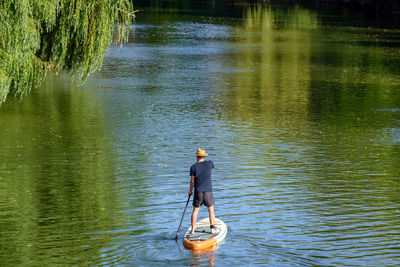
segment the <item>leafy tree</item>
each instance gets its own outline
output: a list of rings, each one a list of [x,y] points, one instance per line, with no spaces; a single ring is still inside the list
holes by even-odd
[[[0,5],[0,105],[9,94],[20,95],[28,93],[31,89],[40,85],[49,70],[57,73],[62,70],[70,71],[77,80],[84,82],[90,74],[100,67],[106,50],[113,40],[117,43],[121,43],[127,40],[130,24],[134,18],[133,6],[129,0],[1,0]]]

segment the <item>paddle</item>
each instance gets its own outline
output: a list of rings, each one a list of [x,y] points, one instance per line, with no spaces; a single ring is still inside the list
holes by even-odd
[[[176,234],[176,238],[175,238],[177,241],[178,237],[180,228],[186,211],[186,207],[187,208],[191,195],[189,195],[184,211],[179,225],[178,230]]]

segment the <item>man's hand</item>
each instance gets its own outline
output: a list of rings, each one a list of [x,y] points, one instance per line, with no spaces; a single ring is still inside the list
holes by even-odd
[[[188,196],[191,196],[192,195],[192,191],[189,191],[188,194]]]

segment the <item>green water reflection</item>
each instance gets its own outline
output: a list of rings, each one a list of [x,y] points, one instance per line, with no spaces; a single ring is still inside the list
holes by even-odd
[[[390,159],[395,157],[398,146],[386,143],[391,137],[390,129],[398,126],[399,113],[380,110],[397,107],[400,102],[399,88],[400,78],[396,72],[400,58],[400,52],[388,33],[375,30],[364,30],[352,28],[334,28],[320,27],[315,12],[297,7],[292,9],[273,9],[269,7],[256,6],[246,10],[243,27],[237,27],[235,34],[239,37],[235,44],[233,58],[228,64],[234,64],[238,72],[221,76],[221,86],[226,88],[220,91],[221,112],[230,120],[241,120],[260,130],[268,131],[274,129],[288,131],[284,136],[286,142],[302,142],[304,137],[316,144],[309,143],[320,153],[328,147],[331,151],[326,151],[326,155],[340,157],[339,161],[359,166],[361,159],[382,161],[383,165],[372,164],[378,168],[377,172],[382,176],[387,172],[394,176],[398,173],[396,165],[391,164]],[[354,146],[350,154],[348,146]],[[366,162],[365,169],[372,165]]]
[[[45,86],[33,92],[22,100],[16,99],[10,100],[0,108],[0,153],[2,157],[0,172],[0,229],[1,263],[7,265],[24,264],[41,265],[94,263],[105,260],[100,258],[101,249],[112,246],[110,231],[117,229],[123,229],[127,219],[117,211],[121,208],[121,202],[118,198],[119,193],[115,191],[116,180],[113,153],[110,146],[109,134],[106,129],[101,102],[86,88],[70,87],[68,82],[55,78],[49,80]]]

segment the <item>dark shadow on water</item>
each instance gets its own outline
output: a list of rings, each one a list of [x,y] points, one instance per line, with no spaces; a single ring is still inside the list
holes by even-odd
[[[153,237],[154,240],[161,241],[177,241],[175,237],[175,235],[176,233],[173,234],[169,233],[161,233],[159,234],[155,234]],[[180,240],[178,237],[178,241]]]

